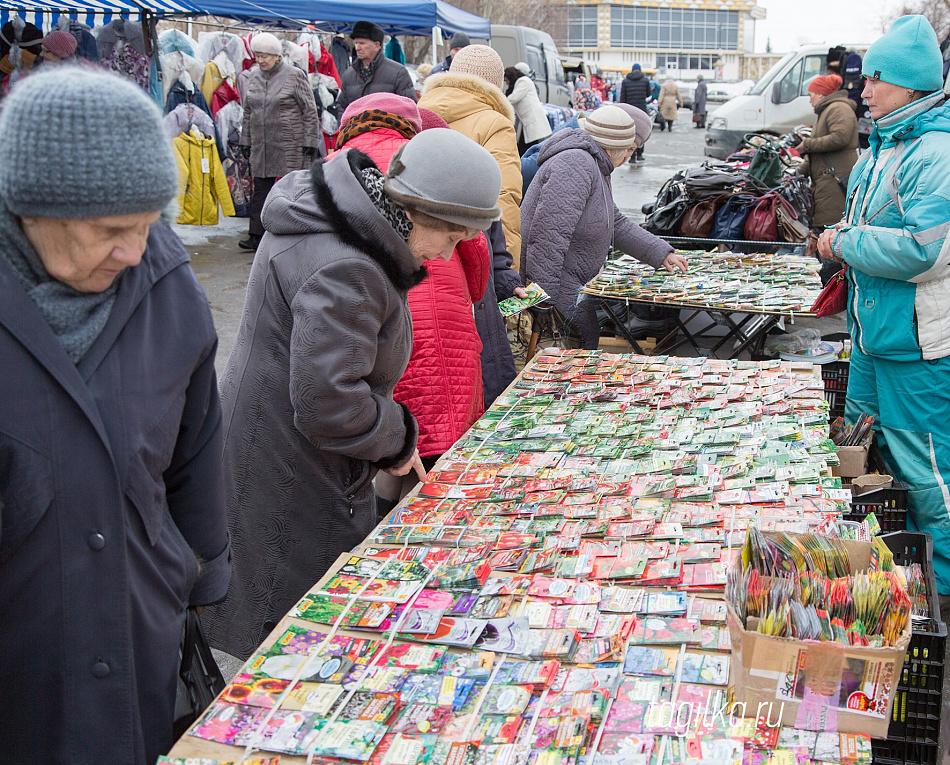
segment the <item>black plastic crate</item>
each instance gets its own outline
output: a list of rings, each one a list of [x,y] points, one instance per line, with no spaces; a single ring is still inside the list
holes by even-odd
[[[880,523],[883,534],[906,530],[907,526],[908,498],[908,488],[903,484],[895,480],[892,487],[879,489],[852,497],[850,512],[843,515],[843,520],[862,522],[869,513],[873,512]],[[888,470],[873,443],[868,455],[868,471],[889,474]]]
[[[825,397],[829,404],[829,419],[833,420],[838,417],[844,417],[846,395],[847,391],[850,364],[846,361],[835,361],[821,365],[821,373],[824,386]]]
[[[932,539],[931,534],[905,531],[886,535],[882,538],[893,553],[896,564],[905,565],[915,562],[921,565],[925,574],[930,619],[915,626],[897,688],[887,740],[873,740],[873,753],[875,765],[937,765],[942,759],[938,750],[944,668],[943,664],[947,635],[946,625],[940,619],[939,602],[932,565]]]

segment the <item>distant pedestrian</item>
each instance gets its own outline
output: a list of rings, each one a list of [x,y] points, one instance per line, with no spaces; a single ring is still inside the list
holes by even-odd
[[[667,78],[663,83],[661,87],[658,102],[661,120],[660,126],[661,132],[664,128],[670,132],[677,117],[678,110],[681,104],[678,87],[675,81],[671,78]]]
[[[434,74],[449,71],[454,56],[463,48],[471,44],[470,38],[464,32],[456,32],[452,37],[449,44],[450,48],[449,55],[440,63],[432,67],[430,74]]]
[[[506,88],[506,95],[513,108],[518,119],[518,130],[517,128],[519,154],[523,155],[528,148],[550,136],[552,131],[535,85],[528,75],[529,69],[526,63],[520,62],[513,67],[509,67],[504,70],[504,77]]]
[[[405,66],[386,57],[382,49],[385,38],[385,31],[377,24],[367,21],[357,21],[351,35],[355,47],[357,60],[342,76],[342,83],[338,103],[339,109],[344,109],[352,102],[365,95],[381,92],[389,92],[416,100],[415,89],[410,76]]]
[[[264,231],[260,216],[267,196],[277,179],[292,171],[309,168],[315,158],[325,154],[325,142],[313,92],[306,74],[290,63],[282,61],[280,40],[267,32],[253,35],[251,44],[257,63],[249,72],[243,104],[244,112],[240,144],[245,155],[249,157],[254,186],[249,213],[248,238],[237,243],[243,250],[256,250]]]
[[[622,83],[618,100],[620,102],[628,104],[646,113],[649,102],[653,100],[652,84],[649,79],[645,76],[639,63],[634,63],[630,73],[627,74]],[[638,145],[631,158],[631,163],[640,162],[643,158],[643,147]]]
[[[697,85],[694,92],[692,107],[693,113],[693,121],[696,129],[700,129],[705,128],[706,122],[706,114],[707,86],[702,75],[697,75]]]
[[[45,64],[56,63],[72,63],[76,61],[77,39],[67,31],[57,30],[45,36],[42,41],[41,57]]]

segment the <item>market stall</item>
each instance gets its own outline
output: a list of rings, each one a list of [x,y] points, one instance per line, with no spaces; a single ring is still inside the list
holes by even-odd
[[[799,533],[819,532],[812,540],[848,533],[870,534],[870,523],[840,526],[850,494],[828,470],[838,459],[828,436],[827,407],[818,370],[810,365],[608,355],[596,351],[544,351],[430,473],[429,480],[376,528],[352,556],[344,555],[281,622],[170,756],[249,762],[279,752],[284,763],[337,759],[378,763],[661,763],[713,758],[724,762],[767,761],[770,755],[853,764],[870,762],[870,736],[848,726],[792,726],[777,708],[771,713],[729,706],[726,693],[738,658],[730,653],[739,622],[728,623],[724,590],[737,561]],[[888,637],[873,637],[883,659],[855,680],[872,705],[856,716],[869,730],[886,731],[894,692],[877,677],[900,661],[910,630],[906,603],[889,622]],[[835,562],[860,567],[864,555],[891,559],[883,542],[818,543]],[[884,570],[869,579],[894,581]],[[921,589],[909,589],[920,606]]]
[[[809,311],[822,289],[818,275],[819,265],[815,259],[801,256],[693,251],[682,253],[689,263],[688,274],[672,274],[646,266],[634,258],[617,253],[610,257],[600,272],[584,289],[584,293],[598,299],[620,334],[640,353],[639,346],[618,314],[618,309],[633,304],[688,309],[692,312],[684,322],[676,309],[674,313],[676,329],[658,342],[656,352],[669,353],[687,343],[700,354],[699,340],[712,330],[724,327],[726,332],[711,349],[712,356],[732,342],[731,357],[736,358],[747,349],[759,354],[768,333],[782,320],[815,315]],[[697,330],[690,329],[690,324],[701,312],[713,317],[713,321]],[[680,332],[684,339],[675,340]]]

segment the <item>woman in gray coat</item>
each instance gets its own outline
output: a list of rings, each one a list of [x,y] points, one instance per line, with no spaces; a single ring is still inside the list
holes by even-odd
[[[581,300],[580,289],[596,275],[605,262],[611,246],[657,268],[686,270],[686,262],[673,252],[670,245],[636,225],[621,213],[613,201],[610,180],[612,171],[629,160],[636,147],[636,126],[633,119],[617,106],[608,105],[597,109],[581,122],[582,128],[561,130],[546,142],[538,156],[539,169],[522,204],[522,247],[521,270],[525,283],[536,282],[545,290],[573,330],[580,334],[583,349],[596,349],[599,341],[599,328],[594,305],[590,300]]]
[[[249,212],[249,237],[238,244],[243,249],[255,251],[264,232],[260,216],[267,196],[277,179],[293,171],[309,168],[316,157],[326,155],[321,123],[313,93],[306,73],[281,59],[281,42],[271,33],[261,33],[252,37],[251,46],[258,65],[249,71],[246,88],[242,95],[244,112],[240,144],[245,155],[250,157],[253,191]]]
[[[413,470],[426,478],[416,448],[417,426],[409,411],[391,396],[408,363],[413,336],[406,292],[426,276],[425,260],[449,259],[459,240],[473,237],[499,219],[500,168],[489,153],[455,130],[431,129],[417,135],[394,155],[385,179],[369,158],[357,150],[346,150],[307,172],[293,172],[276,183],[262,214],[266,232],[252,268],[241,327],[223,379],[222,398],[226,426],[225,465],[228,508],[235,566],[227,600],[206,617],[215,647],[246,659],[285,613],[322,576],[339,555],[361,542],[376,523],[373,477],[381,469],[400,476]],[[450,163],[456,170],[449,176],[443,170]]]

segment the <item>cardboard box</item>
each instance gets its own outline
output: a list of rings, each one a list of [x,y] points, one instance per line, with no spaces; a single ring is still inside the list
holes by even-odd
[[[867,474],[868,450],[867,446],[844,446],[839,448],[838,452],[840,465],[832,468],[833,475],[845,478],[853,478]]]
[[[886,738],[896,691],[912,630],[910,618],[896,647],[872,648],[767,636],[744,628],[730,603],[728,610],[728,624],[733,647],[732,677],[737,703],[745,703],[744,716],[763,718],[768,714],[773,722],[781,717],[782,725],[807,729],[869,734],[872,738]],[[850,557],[852,573],[868,569],[871,547],[870,543],[845,541]]]

